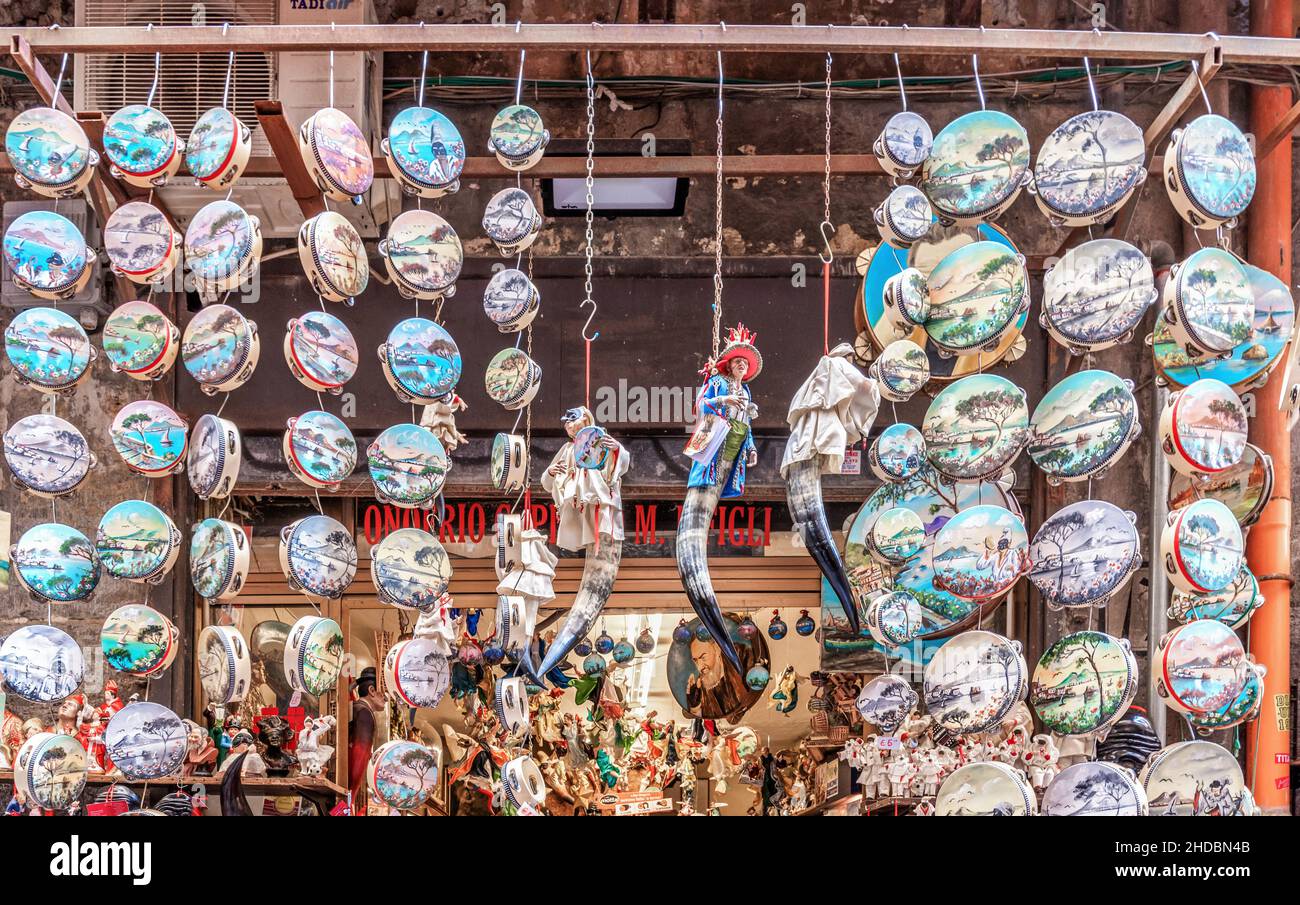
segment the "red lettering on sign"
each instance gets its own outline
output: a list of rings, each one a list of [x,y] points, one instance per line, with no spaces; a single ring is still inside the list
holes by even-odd
[[[659,543],[656,537],[656,519],[657,507],[638,503],[635,507],[635,543],[640,544],[644,543],[655,544]]]

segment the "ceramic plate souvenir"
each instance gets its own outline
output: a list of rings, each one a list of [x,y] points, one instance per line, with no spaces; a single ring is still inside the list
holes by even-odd
[[[43,523],[28,529],[9,551],[14,571],[21,584],[40,602],[63,603],[83,601],[90,597],[99,582],[101,566],[95,548],[87,537],[75,528],[57,523]]]
[[[1254,295],[1244,266],[1233,254],[1217,246],[1195,250],[1186,260],[1173,265],[1163,291],[1163,318],[1172,340],[1191,357],[1227,356],[1235,346],[1252,338],[1255,307]]]
[[[1218,620],[1235,629],[1245,625],[1258,607],[1265,603],[1258,581],[1248,567],[1243,565],[1230,585],[1218,591],[1201,594],[1177,589],[1173,591],[1167,613],[1169,618],[1182,624],[1202,619]]]
[[[1148,816],[1147,794],[1131,772],[1124,767],[1104,761],[1073,763],[1056,775],[1043,793],[1041,808],[1041,816]]]
[[[256,324],[236,309],[226,305],[209,305],[196,314],[186,327],[183,338],[181,356],[186,369],[200,384],[200,388],[205,394],[212,395],[218,392],[229,392],[241,386],[251,378],[260,357],[260,340]]]
[[[1073,355],[1102,350],[1128,341],[1157,295],[1151,263],[1134,245],[1115,239],[1104,238],[1086,242],[1069,250],[1044,273],[1041,325]]]
[[[887,735],[893,735],[915,711],[919,703],[919,696],[910,683],[894,674],[886,673],[869,680],[862,689],[855,702],[855,707],[864,721],[878,728]]]
[[[1169,513],[1161,538],[1161,550],[1165,571],[1172,583],[1181,590],[1202,593],[1221,590],[1229,586],[1243,563],[1244,545],[1241,529],[1231,511],[1218,500],[1198,500],[1181,509]]]
[[[1031,567],[1027,577],[1038,589],[1049,609],[1082,606],[1102,606],[1122,589],[1143,560],[1135,514],[1100,500],[1085,500],[1067,506],[1049,516],[1038,529],[1029,551]]]
[[[374,177],[374,164],[369,142],[361,130],[345,112],[331,107],[318,111],[306,120],[299,129],[299,149],[316,185],[330,198],[359,205],[365,192],[371,187]]]
[[[284,356],[294,377],[310,389],[339,396],[345,383],[355,375],[359,361],[359,350],[352,333],[340,319],[324,311],[311,311],[289,321],[283,345]]]
[[[195,122],[185,146],[184,159],[187,168],[199,183],[217,190],[227,189],[237,180],[247,163],[251,152],[252,135],[248,127],[229,110],[222,107],[215,107],[204,112]]]
[[[70,635],[55,627],[41,624],[30,624],[19,627],[8,636],[0,647],[0,668],[7,690],[26,700],[41,703],[52,703],[61,701],[75,692],[82,682],[85,666],[82,649]]]
[[[876,380],[881,397],[892,402],[905,402],[924,387],[930,376],[928,359],[923,349],[909,339],[900,339],[891,343],[871,364],[868,370],[871,377]]]
[[[908,248],[928,234],[934,216],[929,201],[921,190],[911,185],[902,185],[893,189],[884,201],[874,211],[874,219],[883,240],[899,248]]]
[[[541,294],[523,271],[511,268],[498,271],[493,275],[484,291],[483,307],[485,312],[502,333],[518,332],[532,323],[539,309]]]
[[[935,816],[1035,816],[1037,809],[1037,796],[1021,771],[999,762],[975,762],[959,767],[946,777],[939,788],[935,803]]]
[[[486,393],[491,399],[511,411],[521,409],[530,403],[540,389],[541,369],[522,349],[509,348],[499,351],[489,362],[485,376]]]
[[[169,371],[174,363],[180,348],[180,331],[155,305],[137,299],[118,306],[104,323],[102,345],[112,371],[124,373],[136,380],[157,380]]]
[[[924,612],[916,598],[910,592],[898,590],[886,594],[871,601],[866,610],[866,624],[873,639],[879,644],[888,648],[904,645],[913,641],[924,628]]]
[[[520,435],[509,433],[497,433],[493,441],[490,464],[492,485],[498,490],[508,493],[515,493],[523,489],[526,479],[528,464],[528,452],[524,438]]]
[[[55,497],[74,491],[97,462],[81,433],[70,423],[53,415],[35,414],[15,420],[3,436],[4,457],[16,484],[40,496]]]
[[[357,463],[357,447],[351,431],[341,419],[328,412],[314,410],[290,419],[282,441],[282,448],[291,471],[309,487],[335,489],[351,474]]]
[[[1254,664],[1254,668],[1247,673],[1241,692],[1231,701],[1214,711],[1206,713],[1187,715],[1188,722],[1194,727],[1200,736],[1208,736],[1214,732],[1234,727],[1255,720],[1259,715],[1262,708],[1264,692],[1263,680],[1267,671],[1263,665]]]
[[[927,280],[920,270],[912,266],[896,273],[885,281],[882,295],[883,315],[881,326],[884,334],[898,339],[911,337],[918,328],[923,328],[930,312],[930,301]]]
[[[250,545],[243,529],[233,523],[209,517],[193,526],[190,553],[191,580],[197,594],[210,601],[230,600],[239,593],[247,576],[250,563]]]
[[[465,145],[457,128],[446,116],[434,109],[417,106],[403,109],[392,119],[387,137],[381,142],[381,148],[390,165],[390,171],[406,193],[426,198],[437,198],[457,191],[466,156]]]
[[[157,584],[174,565],[183,541],[183,536],[170,517],[160,508],[142,500],[128,500],[111,507],[100,520],[95,537],[96,550],[104,570],[117,579]]]
[[[1236,218],[1245,211],[1253,196],[1256,185],[1255,157],[1251,143],[1236,125],[1222,116],[1207,114],[1194,119],[1184,127],[1174,131],[1164,157],[1165,184],[1172,204],[1186,221],[1201,230],[1235,225]]]
[[[344,652],[344,640],[341,628],[333,619],[309,614],[301,618],[293,625],[285,642],[283,666],[290,685],[294,690],[317,696],[322,695],[334,688],[342,667]]]
[[[372,753],[367,768],[367,780],[370,793],[376,800],[399,810],[417,809],[436,793],[438,782],[438,760],[434,753],[424,746],[411,741],[395,740],[383,744]]]
[[[187,749],[187,731],[181,720],[174,712],[160,704],[144,701],[136,701],[125,706],[111,717],[104,731],[104,745],[114,764],[128,779],[143,780],[156,779],[174,774],[179,770]]]
[[[200,499],[225,498],[231,493],[237,481],[242,459],[242,450],[240,434],[234,422],[209,413],[201,416],[195,426],[186,459],[186,469],[191,488]]]
[[[1034,168],[1034,178],[1029,187],[1042,211],[1054,225],[1085,226],[1103,222],[1126,201],[1146,178],[1144,133],[1126,116],[1112,111],[1094,110],[1073,116],[1054,130],[1040,146]]]
[[[109,117],[104,127],[103,139],[104,149],[112,166],[111,173],[131,185],[148,189],[164,185],[179,170],[185,146],[176,134],[171,122],[160,109],[135,103],[122,108]]]
[[[90,365],[98,356],[80,324],[65,312],[51,308],[28,308],[15,315],[5,330],[5,351],[17,381],[43,393],[67,394],[89,374]]]
[[[513,256],[531,246],[541,228],[542,220],[529,193],[522,188],[512,187],[498,192],[488,201],[482,220],[483,229],[503,256]]]
[[[234,703],[243,700],[251,686],[251,660],[247,643],[238,629],[232,626],[221,626],[211,625],[204,628],[198,638],[198,662],[200,683],[207,701],[219,705]]]
[[[118,412],[110,426],[110,435],[114,446],[129,468],[148,477],[164,477],[180,469],[185,464],[188,427],[184,420],[171,409],[161,403],[146,399],[129,403]]]
[[[1152,658],[1152,675],[1160,698],[1170,707],[1183,713],[1213,713],[1236,699],[1243,689],[1249,675],[1255,668],[1245,652],[1241,640],[1232,628],[1216,620],[1203,619],[1176,627],[1164,636]]]
[[[996,349],[1001,338],[1027,310],[1029,296],[1024,257],[995,242],[981,241],[957,249],[938,263],[928,276],[929,312],[924,327],[931,342],[943,353],[962,354]]]
[[[15,792],[20,790],[28,801],[43,808],[63,810],[78,802],[85,788],[88,770],[88,757],[82,744],[73,736],[50,732],[39,732],[26,740],[18,750],[14,765],[14,778]]]
[[[378,244],[378,251],[384,259],[386,268],[403,297],[430,300],[455,296],[455,284],[463,265],[463,247],[455,230],[444,218],[432,212],[416,209],[399,214],[390,224],[387,237]]]
[[[392,426],[384,430],[367,448],[368,469],[375,488],[377,500],[402,507],[432,507],[441,492],[451,466],[451,461],[442,443],[432,431],[419,425],[407,423]]]
[[[534,760],[526,754],[507,762],[502,769],[502,785],[508,799],[516,809],[536,809],[544,802],[547,790],[543,776]]]
[[[534,166],[541,158],[550,137],[549,133],[544,127],[540,115],[528,106],[515,104],[505,107],[496,114],[491,125],[488,146],[501,164],[511,170],[522,171]]]
[[[400,321],[388,335],[387,342],[379,347],[379,358],[386,378],[401,402],[429,405],[453,392],[461,375],[462,361],[456,342],[444,328],[431,320],[415,317]]]
[[[952,479],[967,481],[1000,474],[1017,456],[1030,436],[1027,400],[1023,390],[1003,377],[989,374],[967,376],[949,385],[930,403],[922,427],[927,456],[936,469]]]
[[[1204,740],[1193,740],[1170,745],[1154,753],[1138,777],[1148,796],[1151,816],[1249,816],[1253,811],[1253,805],[1242,769],[1236,758],[1222,746]]]
[[[352,536],[343,525],[334,519],[323,515],[312,515],[297,520],[283,528],[280,533],[279,555],[282,569],[292,588],[312,597],[340,599],[354,579],[357,565],[357,552]]]
[[[410,707],[435,708],[443,698],[450,685],[450,672],[448,658],[440,652],[432,639],[415,638],[399,642],[391,647],[385,659],[385,670],[387,685]]]
[[[5,263],[15,284],[38,298],[51,300],[70,299],[84,288],[92,275],[93,252],[76,226],[68,219],[50,210],[33,210],[22,214],[12,221],[3,236],[3,254]]]
[[[99,160],[99,154],[91,148],[84,130],[71,116],[51,107],[33,107],[18,113],[9,124],[5,139],[5,150],[14,169],[15,180],[19,186],[53,198],[69,198],[81,193],[89,183]]]
[[[508,733],[514,734],[526,727],[529,721],[529,703],[524,678],[520,677],[499,678],[495,683],[494,696],[494,709],[501,724]]]
[[[876,560],[886,565],[895,565],[906,561],[919,553],[924,545],[926,536],[924,526],[919,516],[911,510],[902,507],[881,510],[873,518],[871,526],[867,529],[865,537],[868,551]]]
[[[1015,199],[1025,183],[1030,161],[1029,140],[1025,129],[1012,117],[999,111],[983,110],[965,114],[944,127],[935,138],[931,152],[923,167],[921,186],[939,217],[962,224],[996,219]]]
[[[196,213],[186,229],[184,243],[185,265],[193,277],[199,292],[206,299],[213,299],[222,292],[235,289],[250,279],[258,266],[262,251],[262,237],[258,218],[247,213],[238,205],[226,199],[209,203]]]
[[[1138,690],[1139,678],[1137,663],[1128,641],[1097,631],[1083,631],[1065,635],[1049,646],[1034,669],[1029,700],[1047,730],[1062,735],[1087,735],[1101,731],[1119,719],[1131,704]]]
[[[1240,462],[1223,470],[1209,475],[1198,474],[1190,476],[1175,472],[1171,477],[1168,495],[1168,508],[1172,510],[1181,508],[1200,498],[1216,499],[1228,506],[1244,529],[1253,525],[1271,497],[1274,477],[1272,459],[1255,445],[1246,443]]]
[[[327,210],[305,221],[300,227],[298,234],[298,247],[299,257],[312,289],[322,298],[351,305],[368,285],[369,269],[365,248],[356,227],[341,214]]]
[[[882,482],[895,482],[904,481],[919,472],[926,462],[925,441],[920,431],[912,425],[904,423],[896,423],[885,428],[870,445],[868,456],[869,466],[874,475]]]
[[[1029,569],[1028,538],[1023,521],[1018,515],[1000,506],[979,505],[963,510],[946,522],[935,536],[933,548],[934,580],[936,585],[959,597],[974,600],[987,600],[1003,594]]]
[[[1219,474],[1242,462],[1247,444],[1248,418],[1245,406],[1233,390],[1218,380],[1204,378],[1169,396],[1159,422],[1161,448],[1172,469],[1186,475]]]
[[[930,155],[933,143],[933,133],[925,119],[914,112],[902,111],[892,115],[873,144],[873,151],[882,168],[892,176],[905,179],[911,177]]]
[[[387,535],[371,549],[371,576],[381,601],[405,609],[426,609],[435,605],[448,588],[452,574],[452,566],[446,551],[438,539],[428,532],[417,528],[402,528]]]
[[[174,660],[179,650],[179,632],[171,621],[157,611],[145,605],[131,604],[116,609],[105,619],[100,634],[100,643],[106,661],[112,669],[141,677],[161,675]]]
[[[1019,643],[991,632],[976,630],[958,634],[944,644],[924,667],[923,694],[927,709],[937,724],[952,733],[962,735],[987,731],[998,724],[1016,704],[1024,700],[1028,687],[1028,674]]]
[[[114,273],[121,275],[138,284],[162,284],[181,260],[181,237],[157,208],[145,201],[132,201],[121,205],[113,211],[104,227],[105,250],[111,262]]]
[[[1141,432],[1131,381],[1104,370],[1084,370],[1068,376],[1046,393],[1035,409],[1030,422],[1030,436],[1027,446],[1028,455],[1040,469],[1046,473],[1050,484],[1086,480],[1102,473],[1117,461]]]

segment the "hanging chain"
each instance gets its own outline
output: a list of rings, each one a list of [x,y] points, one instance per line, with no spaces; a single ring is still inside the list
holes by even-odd
[[[819,228],[825,248],[818,257],[825,266],[831,264],[834,258],[831,241],[835,229],[830,217],[831,169],[831,106],[832,84],[832,56],[828,52],[826,60],[825,95],[824,119],[825,123],[824,142],[824,178],[823,182],[824,216]]]
[[[585,183],[586,188],[585,235],[584,298],[582,305],[594,305],[592,280],[593,272],[592,261],[593,257],[594,163],[594,76],[591,68],[590,51],[587,55],[586,89],[587,93],[587,110],[586,172]]]
[[[719,352],[722,311],[722,243],[723,237],[722,214],[723,158],[723,92],[724,80],[722,64],[722,54],[718,51],[718,102],[716,122],[715,212],[715,250],[714,297],[712,327],[711,361],[716,361]]]

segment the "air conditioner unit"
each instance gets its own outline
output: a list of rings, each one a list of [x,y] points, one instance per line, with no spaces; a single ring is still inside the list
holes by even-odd
[[[94,329],[101,316],[106,316],[110,309],[104,290],[102,276],[104,270],[99,259],[99,251],[102,245],[99,226],[94,213],[85,200],[71,199],[58,201],[5,201],[0,216],[0,231],[7,232],[11,223],[22,215],[34,210],[50,210],[64,216],[74,224],[91,247],[92,275],[85,287],[71,299],[56,302],[37,298],[14,283],[7,262],[0,263],[0,304],[9,309],[20,309],[43,306],[53,306],[68,311],[78,318],[87,329]]]
[[[295,9],[293,0],[209,0],[196,4],[175,0],[75,0],[75,25],[141,28],[140,54],[80,54],[75,61],[74,107],[79,110],[103,112],[106,117],[127,104],[145,103],[154,80],[155,58],[148,50],[147,26],[232,25],[359,24],[375,22],[373,0],[353,0],[330,9]],[[228,105],[253,131],[253,157],[272,155],[253,108],[255,100],[280,99],[289,125],[295,129],[317,110],[328,105],[330,96],[329,53],[236,51]],[[159,83],[153,103],[167,115],[182,138],[187,137],[199,115],[222,102],[229,60],[227,52],[161,55]],[[382,125],[381,85],[382,61],[369,53],[336,53],[334,63],[334,105],[351,116],[377,149]],[[233,200],[258,217],[265,237],[293,237],[304,218],[284,179],[242,177],[235,186]],[[377,237],[380,225],[400,210],[400,190],[389,180],[377,180],[363,205],[336,206],[356,225],[363,236]],[[219,196],[209,188],[198,187],[184,170],[158,194],[184,226],[198,209]]]

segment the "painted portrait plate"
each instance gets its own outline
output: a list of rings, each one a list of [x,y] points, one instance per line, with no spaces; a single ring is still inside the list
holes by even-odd
[[[385,375],[402,401],[430,404],[453,392],[461,376],[462,357],[455,341],[447,330],[433,321],[424,318],[415,317],[402,320],[390,331],[386,342],[380,349]]]
[[[3,447],[5,460],[16,482],[34,493],[45,496],[59,496],[75,490],[97,462],[84,437],[72,424],[54,415],[35,414],[16,419],[4,434]]]
[[[1028,575],[1050,609],[1083,606],[1101,606],[1122,590],[1143,559],[1135,515],[1103,500],[1084,500],[1069,505],[1049,516],[1038,529],[1029,550],[1031,565]]]
[[[55,523],[42,523],[26,530],[9,552],[14,572],[22,585],[42,602],[65,603],[83,601],[91,596],[100,581],[101,566],[96,550],[86,535],[71,526]]]
[[[926,413],[922,427],[927,457],[933,466],[951,479],[967,482],[1000,474],[1012,463],[1030,437],[1029,414],[1025,392],[1006,378],[990,374],[978,374],[965,377],[950,384],[933,399]]]
[[[393,173],[408,193],[432,198],[456,191],[466,158],[465,144],[456,126],[443,113],[431,108],[414,106],[403,109],[394,116],[381,148],[394,165]]]
[[[1052,131],[1039,148],[1031,188],[1040,207],[1049,218],[1065,225],[1082,226],[1100,222],[1126,201],[1145,178],[1145,141],[1142,129],[1126,116],[1108,110],[1091,110],[1075,115]]]
[[[975,630],[961,633],[948,640],[924,667],[923,694],[927,710],[941,727],[957,735],[984,732],[998,725],[1011,709],[1025,698],[1028,688],[1028,674],[1019,643],[989,631]]]
[[[938,215],[953,221],[969,223],[994,218],[1009,206],[1024,185],[1030,162],[1029,138],[1025,129],[1014,118],[1000,111],[980,110],[963,115],[952,121],[935,136],[931,152],[922,169],[921,185]]]
[[[416,528],[402,528],[387,535],[370,550],[372,578],[381,601],[402,608],[420,610],[435,606],[448,588],[452,575],[451,561],[443,545],[429,532]]]
[[[75,692],[82,682],[85,669],[84,655],[79,644],[67,633],[55,627],[43,624],[28,624],[15,629],[0,646],[0,670],[7,690],[26,700],[39,703],[55,703],[63,700]]]
[[[387,427],[367,448],[367,466],[379,500],[406,507],[426,507],[432,504],[441,492],[451,466],[451,461],[443,444],[432,431],[419,425],[408,423]]]
[[[146,701],[138,701],[128,704],[111,717],[103,735],[106,752],[116,766],[128,779],[149,780],[173,775],[178,772],[187,750],[187,731],[182,721],[174,712],[160,704]]]
[[[1043,281],[1042,326],[1072,354],[1101,350],[1128,341],[1157,297],[1152,264],[1134,245],[1116,239],[1104,238],[1083,243],[1069,250],[1044,273]]]
[[[939,788],[935,803],[935,816],[1035,816],[1037,809],[1037,801],[1034,791],[1020,771],[999,762],[975,762],[959,767],[946,777]]]
[[[1087,735],[1101,731],[1120,718],[1130,705],[1137,692],[1139,677],[1136,660],[1127,641],[1098,631],[1082,631],[1063,636],[1048,647],[1033,671],[1029,700],[1046,729],[1060,735]]]
[[[994,505],[977,505],[961,511],[947,521],[934,538],[933,553],[936,586],[964,599],[979,601],[995,598],[1008,591],[1029,567],[1028,538],[1022,518],[1008,509]]]
[[[1041,808],[1041,816],[1146,816],[1149,810],[1145,792],[1134,776],[1125,768],[1105,761],[1073,763],[1056,775],[1043,793]]]
[[[132,471],[152,477],[164,477],[183,466],[187,449],[187,423],[171,409],[161,403],[146,399],[129,403],[119,410],[110,427],[110,435],[115,448]]]
[[[340,599],[355,577],[357,565],[357,551],[352,535],[338,520],[322,515],[310,515],[283,527],[280,534],[280,558],[282,569],[292,587],[314,598]]]
[[[1037,467],[1048,475],[1050,483],[1081,481],[1096,476],[1111,466],[1120,458],[1141,431],[1131,381],[1104,370],[1083,370],[1068,376],[1049,390],[1038,403],[1031,418],[1027,452]]]

